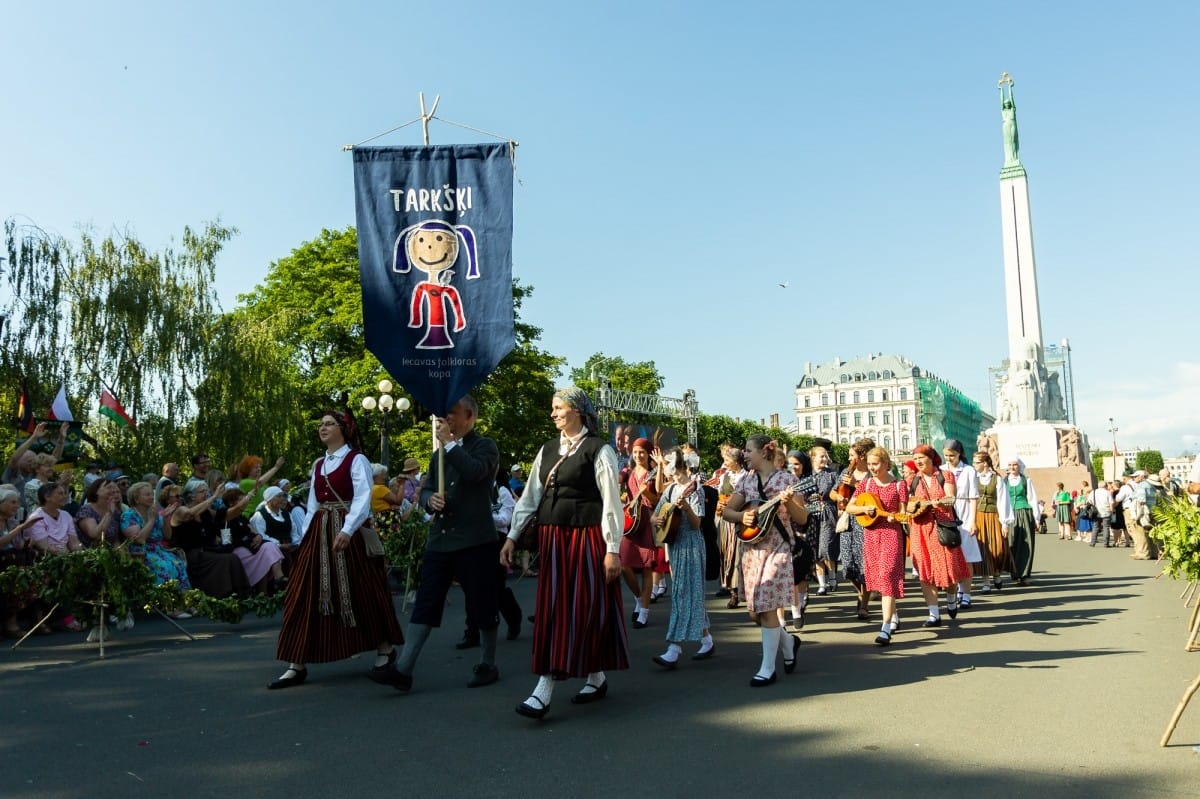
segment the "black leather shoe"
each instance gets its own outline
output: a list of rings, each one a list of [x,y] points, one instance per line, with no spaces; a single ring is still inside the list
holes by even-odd
[[[889,632],[881,631],[874,641],[875,644],[882,647],[890,645],[891,641],[891,636]]]
[[[514,709],[518,714],[528,718],[541,719],[547,714],[549,708],[549,704],[544,704],[536,696],[531,696]]]
[[[793,634],[790,636],[793,640],[793,656],[791,660],[785,659],[784,662],[784,670],[786,674],[792,674],[795,670],[798,659],[798,650],[801,643],[800,639],[797,635]]]
[[[467,684],[470,688],[486,686],[498,681],[500,674],[498,669],[495,665],[480,663],[475,666],[473,670],[473,675]]]
[[[712,646],[707,651],[699,652],[693,655],[691,659],[695,661],[701,661],[709,659],[713,657],[715,652],[715,641]]]
[[[389,685],[402,692],[406,693],[411,690],[413,680],[411,676],[403,674],[393,667],[388,667],[387,669],[379,672],[372,671],[368,675],[371,680],[380,684]]]
[[[940,627],[942,623],[940,616],[939,618],[928,618],[923,622],[922,626],[928,628],[936,627]]]
[[[521,629],[521,624],[519,618],[516,622],[508,624],[506,638],[508,641],[516,640],[520,637]]]
[[[653,662],[667,670],[674,670],[677,668],[678,662],[665,659],[662,655],[657,655],[652,658]]]
[[[305,682],[307,675],[307,668],[302,668],[295,671],[295,675],[288,677],[281,677],[275,680],[268,685],[268,689],[275,690],[287,688],[300,685]]]
[[[755,675],[751,680],[749,684],[751,688],[758,688],[768,686],[774,684],[777,679],[777,673],[773,672],[770,677],[765,678]]]
[[[476,648],[480,646],[480,639],[478,633],[465,632],[462,638],[455,646],[456,649],[461,650],[466,650],[472,648]]]
[[[959,607],[957,602],[952,604],[948,604],[947,611],[948,614],[951,619],[955,619],[958,613]]]
[[[648,622],[644,622],[636,620],[636,616],[632,624],[633,629],[642,629],[648,626]]]
[[[572,697],[571,702],[578,705],[587,704],[599,701],[606,697],[608,684],[606,679],[596,690],[589,692],[580,691]]]

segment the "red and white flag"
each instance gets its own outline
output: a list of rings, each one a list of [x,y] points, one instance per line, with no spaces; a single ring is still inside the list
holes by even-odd
[[[63,383],[50,408],[49,418],[53,420],[62,421],[74,421],[74,418],[69,407],[65,390],[65,385]]]

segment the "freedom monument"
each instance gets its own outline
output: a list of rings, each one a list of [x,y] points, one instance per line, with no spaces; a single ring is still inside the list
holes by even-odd
[[[1013,79],[1005,72],[999,82],[1004,153],[1004,163],[1000,173],[1000,188],[1008,341],[1008,370],[997,390],[997,423],[979,435],[976,448],[990,453],[997,469],[1004,472],[1007,463],[1017,457],[1023,461],[1040,497],[1047,500],[1051,513],[1055,482],[1063,482],[1068,491],[1077,489],[1092,474],[1086,439],[1068,420],[1058,374],[1048,371],[1045,365],[1027,175],[1021,160]]]

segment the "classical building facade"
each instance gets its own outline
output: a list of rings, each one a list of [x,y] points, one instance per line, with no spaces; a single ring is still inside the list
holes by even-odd
[[[908,453],[917,443],[930,442],[939,447],[946,438],[958,438],[971,453],[978,435],[994,423],[993,417],[981,410],[979,404],[933,374],[920,368],[902,356],[878,353],[846,361],[836,358],[829,363],[816,366],[806,362],[805,371],[796,386],[796,429],[799,434],[825,437],[841,444],[868,436],[895,455]]]

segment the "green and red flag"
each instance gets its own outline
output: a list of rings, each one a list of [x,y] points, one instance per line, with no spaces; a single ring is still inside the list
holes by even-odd
[[[99,413],[115,422],[120,426],[136,428],[136,423],[121,404],[107,388],[102,388],[100,399]]]

